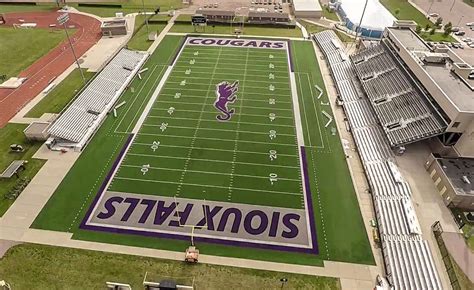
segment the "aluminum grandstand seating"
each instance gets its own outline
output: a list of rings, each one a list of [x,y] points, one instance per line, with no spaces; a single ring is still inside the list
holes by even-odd
[[[333,44],[339,39],[333,31],[328,30],[315,34],[313,37],[325,56],[351,128],[370,186],[376,214],[381,241],[387,278],[395,289],[442,289],[440,281],[427,242],[423,239],[416,216],[413,209],[409,184],[394,173],[389,163],[394,157],[385,132],[380,125],[374,109],[373,102],[366,97],[362,91],[356,72],[351,61],[344,61],[340,55],[343,49]],[[373,47],[370,51],[354,56],[352,62],[363,61],[382,53],[381,47]],[[393,106],[403,106],[405,99],[401,98],[399,102],[393,102]],[[388,110],[387,104],[376,110]],[[408,111],[406,116],[412,116],[414,112]],[[393,116],[389,115],[386,120],[393,120]],[[413,110],[422,110],[417,105]]]
[[[355,71],[364,89],[387,136],[392,147],[404,145],[419,140],[435,136],[444,132],[447,126],[444,120],[423,94],[412,85],[408,76],[396,62],[392,56],[391,52],[390,52],[383,43],[367,48],[350,57],[355,68]]]
[[[147,57],[146,53],[132,51],[123,48],[101,71],[76,98],[53,124],[48,131],[58,144],[69,147],[74,147],[80,150],[98,127],[106,114],[111,108],[125,88],[134,76]]]

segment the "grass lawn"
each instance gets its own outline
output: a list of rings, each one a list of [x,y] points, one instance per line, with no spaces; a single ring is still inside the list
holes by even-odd
[[[190,14],[181,14],[176,18],[175,22],[180,21],[186,21],[190,23],[191,23],[192,17],[192,15]]]
[[[327,5],[324,5],[323,10],[322,8],[323,16],[324,17],[327,19],[335,21],[340,21],[336,12],[332,11],[330,11]]]
[[[463,2],[471,6],[472,7],[474,7],[474,0],[463,0]]]
[[[340,282],[338,278],[323,277],[267,271],[203,264],[191,265],[181,262],[134,256],[39,245],[27,244],[12,247],[0,261],[0,277],[10,283],[13,289],[105,289],[105,281],[111,281],[125,283],[131,285],[133,289],[142,289],[145,272],[148,272],[148,277],[157,282],[165,278],[170,278],[185,284],[194,279],[194,289],[241,289],[250,287],[254,289],[277,289],[281,287],[280,279],[284,277],[288,279],[285,289],[310,289],[333,290],[340,289]]]
[[[45,162],[44,160],[35,159],[31,158],[41,145],[41,142],[36,142],[32,143],[26,140],[26,139],[22,131],[28,126],[23,124],[8,124],[0,129],[0,173],[14,160],[27,160],[26,169],[20,172],[20,177],[27,178],[31,180]],[[9,190],[13,188],[18,181],[18,180],[15,176],[9,179],[0,179],[0,215],[1,217],[15,200],[4,199],[4,195],[10,191]],[[25,150],[20,153],[12,153],[9,148],[10,144],[21,144]]]
[[[49,11],[56,10],[58,6],[49,4],[35,5],[14,5],[13,3],[9,4],[5,4],[3,3],[1,4],[0,5],[0,13],[19,12],[40,11]]]
[[[432,36],[429,32],[422,32],[418,35],[420,35],[420,37],[426,41],[439,42],[443,41],[448,42],[457,42],[451,35],[447,35],[447,36],[443,33],[439,32],[435,32]]]
[[[329,29],[318,25],[317,25],[301,20],[302,21],[298,21],[307,29],[308,33],[315,33],[320,32],[326,30],[328,30]],[[334,30],[334,31],[343,42],[353,42],[354,39],[344,33],[337,30]]]
[[[61,112],[83,86],[83,81],[79,69],[75,69],[62,81],[45,97],[34,107],[26,114],[26,117],[35,118],[39,118],[45,113],[57,113]],[[83,68],[83,72],[86,79],[86,82],[93,77],[94,73],[85,71],[87,70]]]
[[[64,31],[60,30],[53,31],[48,29],[16,29],[8,27],[0,27],[0,75],[6,74],[7,78],[18,75],[22,71],[59,44],[63,40],[66,38]]]
[[[76,8],[81,11],[97,15],[103,17],[108,17],[115,16],[115,12],[123,12],[124,14],[135,13],[139,11],[143,11],[142,0],[127,0],[129,1],[117,2],[122,4],[122,8],[94,7],[89,7],[79,6],[76,4],[71,4]],[[144,0],[145,11],[149,12],[153,12],[156,8],[160,7],[160,11],[166,11],[174,9],[178,9],[182,7],[181,0]]]
[[[396,18],[403,20],[413,20],[418,23],[421,27],[425,27],[427,24],[432,25],[434,24],[426,18],[427,17],[414,7],[406,0],[380,0],[380,3],[386,7]],[[398,15],[394,12],[399,9]]]
[[[243,35],[252,35],[269,36],[292,37],[300,37],[302,36],[300,28],[271,28],[267,27],[245,26],[244,28]],[[212,26],[202,27],[198,27],[196,33],[192,24],[175,23],[169,32],[188,33],[223,34],[233,34],[235,27],[224,25],[217,25],[213,28]]]
[[[150,47],[153,42],[148,40],[148,36],[147,29],[145,21],[145,15],[139,15],[141,16],[136,16],[135,21],[135,31],[133,36],[130,40],[127,45],[129,49],[146,51]],[[166,25],[165,23],[152,23],[148,22],[148,30],[151,34],[151,32],[155,31],[159,34]]]

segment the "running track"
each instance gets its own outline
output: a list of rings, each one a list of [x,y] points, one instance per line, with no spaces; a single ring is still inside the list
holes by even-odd
[[[60,44],[19,74],[19,77],[25,77],[29,78],[17,89],[4,89],[0,88],[0,128],[4,126],[8,121],[30,101],[34,98],[55,78],[64,72],[70,65],[74,63],[74,58],[67,39],[60,43]],[[76,30],[74,34],[70,36],[76,53],[79,58],[96,43],[101,38],[100,27],[100,21],[91,17],[79,14],[69,13],[70,19],[67,25],[69,26],[74,25]],[[13,26],[13,23],[22,24],[18,19],[23,19],[25,23],[32,22],[37,23],[37,28],[49,28],[50,24],[57,24],[56,18],[62,13],[54,12],[31,12],[29,13],[9,13],[5,15],[7,25]]]

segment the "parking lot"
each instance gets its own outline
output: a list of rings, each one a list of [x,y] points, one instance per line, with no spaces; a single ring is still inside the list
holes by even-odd
[[[464,49],[456,48],[452,48],[456,53],[467,62],[474,66],[474,49],[468,47],[461,39],[469,38],[474,41],[474,31],[467,27],[465,23],[474,22],[474,7],[472,7],[460,0],[437,1],[429,0],[413,0],[411,1],[427,13],[438,13],[443,19],[443,23],[451,22],[454,27],[459,26],[461,31],[465,31],[465,36],[453,36],[464,45]]]

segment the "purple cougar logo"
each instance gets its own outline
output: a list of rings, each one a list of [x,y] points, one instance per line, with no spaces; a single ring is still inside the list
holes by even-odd
[[[215,116],[218,121],[228,121],[235,112],[234,108],[229,110],[227,106],[235,102],[237,98],[236,93],[238,90],[239,81],[237,80],[231,85],[228,81],[223,81],[216,85],[216,94],[217,98],[214,104],[215,108],[223,114]]]

